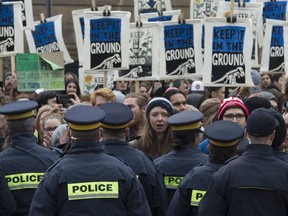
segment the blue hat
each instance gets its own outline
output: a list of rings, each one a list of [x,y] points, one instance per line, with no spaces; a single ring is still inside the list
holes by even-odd
[[[146,112],[146,116],[148,116],[151,110],[154,108],[159,106],[160,107],[167,110],[167,112],[171,115],[173,115],[173,107],[170,101],[165,98],[161,97],[156,97],[149,101],[148,105],[147,103]]]
[[[206,126],[204,132],[206,136],[210,139],[210,143],[217,146],[224,147],[229,147],[237,144],[242,137],[243,137],[244,131],[237,123],[229,121],[221,120],[213,122],[212,123]]]
[[[197,111],[182,111],[184,112],[180,112],[168,118],[168,124],[171,125],[172,130],[175,131],[180,131],[191,130],[200,129],[201,127],[201,120],[203,119],[203,115],[201,112]]]
[[[128,127],[128,123],[132,120],[133,116],[133,114],[132,110],[128,106],[118,102],[109,102],[99,106],[99,108],[103,110],[104,111],[106,115],[105,118],[101,121],[101,125],[103,128],[112,129],[122,129]]]
[[[7,120],[16,120],[28,118],[34,116],[35,112],[34,112],[37,107],[38,107],[38,103],[34,101],[28,100],[24,100],[22,101],[18,101],[9,103],[1,107],[0,108],[0,114],[2,114],[6,115]]]
[[[105,115],[104,111],[97,107],[86,105],[80,105],[72,107],[71,108],[67,110],[64,116],[64,118],[68,123],[69,127],[74,130],[81,131],[85,131],[92,130],[96,129],[100,127],[100,122],[104,119]]]
[[[250,114],[250,115],[247,120],[246,128],[248,133],[249,134],[256,137],[264,137],[269,135],[272,134],[278,124],[279,124],[274,116],[269,110],[269,109],[264,108],[260,108],[255,110]]]

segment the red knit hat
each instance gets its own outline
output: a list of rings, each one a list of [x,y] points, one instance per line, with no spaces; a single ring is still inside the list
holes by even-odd
[[[226,110],[232,107],[234,107],[242,109],[244,113],[246,120],[249,115],[249,111],[248,109],[240,99],[235,97],[230,97],[225,99],[221,102],[221,104],[218,113],[218,119],[221,120],[223,119],[223,116]]]

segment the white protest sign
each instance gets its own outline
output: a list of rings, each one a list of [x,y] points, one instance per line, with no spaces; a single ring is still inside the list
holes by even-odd
[[[130,26],[129,54],[129,70],[120,70],[117,77],[123,80],[153,80],[158,78],[159,64],[159,30],[160,32],[159,24],[154,22],[155,23],[143,23],[142,26],[136,26],[136,23],[131,23]]]
[[[262,64],[260,69],[260,73],[265,72],[279,73],[283,73],[285,68],[285,56],[288,56],[288,52],[285,52],[284,43],[284,35],[288,36],[286,35],[288,34],[284,34],[284,29],[285,23],[287,26],[287,22],[280,20],[278,20],[266,19],[266,24],[264,42],[263,50],[262,55]]]
[[[44,23],[41,23],[41,21],[37,21],[33,24],[35,24],[35,30],[25,30],[25,32],[29,48],[30,53],[49,53],[58,52],[62,51],[64,55],[64,60],[66,64],[69,63],[73,62],[69,54],[63,39],[62,30],[62,15],[58,15],[48,18],[46,18]]]
[[[161,4],[161,6],[160,6],[163,12],[166,11],[171,11],[172,9],[170,0],[158,0],[160,1],[154,0],[134,0],[134,15],[135,21],[136,21],[139,15],[142,14],[149,13],[158,12],[157,8],[158,4]]]
[[[202,76],[203,63],[202,62],[201,43],[201,39],[202,25],[201,20],[185,20],[185,23],[171,22],[163,22],[163,29],[159,44],[163,43],[160,49],[160,73],[159,75],[161,79],[171,79],[190,78]]]
[[[201,19],[207,17],[215,17],[217,14],[219,3],[221,1],[217,0],[190,0],[190,18],[199,19]]]
[[[10,3],[4,2],[6,3],[2,3],[2,5],[0,9],[0,57],[10,56],[15,54],[24,52],[23,39],[23,29],[21,17],[21,4],[20,2],[16,2]]]
[[[179,17],[180,13],[181,15],[181,10],[174,10],[172,11],[163,11],[162,14],[158,15],[160,14],[158,12],[148,13],[140,14],[141,20],[143,22],[155,22],[172,21],[177,21]]]
[[[229,23],[226,18],[205,18],[205,47],[204,60],[203,83],[208,86],[253,86],[253,82],[251,76],[251,56],[253,44],[252,28],[251,19],[239,19],[234,23]]]
[[[85,32],[83,56],[84,56],[83,68],[87,70],[91,69],[94,70],[103,71],[123,69],[128,69],[129,67],[129,23],[131,12],[111,11],[111,15],[103,16],[103,12],[90,11],[92,12],[85,12],[84,18],[85,26]]]

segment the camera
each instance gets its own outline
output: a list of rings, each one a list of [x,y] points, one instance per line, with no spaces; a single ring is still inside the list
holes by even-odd
[[[71,98],[74,99],[74,96],[69,94],[61,94],[56,96],[57,102],[58,104],[62,104],[64,108],[66,108],[71,105],[72,105]]]

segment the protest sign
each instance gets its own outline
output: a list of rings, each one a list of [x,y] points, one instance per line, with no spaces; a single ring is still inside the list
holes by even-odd
[[[21,18],[21,3],[17,2],[10,3],[6,2],[1,4],[2,5],[0,9],[0,57],[4,57],[14,55],[17,53],[20,53],[24,51],[23,42],[23,28]]]
[[[286,37],[284,37],[284,49],[285,49],[284,53],[285,51],[284,60],[286,62],[285,67],[285,72],[287,76],[288,72],[288,62],[287,64],[288,60],[288,36],[287,38],[288,32],[288,23],[287,21],[284,25],[284,35],[286,35]]]
[[[122,69],[129,69],[129,20],[131,15],[130,12],[112,11],[109,16],[103,16],[103,12],[90,11],[92,12],[85,12],[84,18],[85,28],[84,49],[82,53],[84,57],[83,68],[86,70],[92,69],[93,70],[104,71]]]
[[[171,11],[172,9],[170,0],[158,0],[160,1],[154,0],[134,0],[134,18],[136,22],[138,17],[141,14],[149,13],[158,12],[157,8],[158,4],[162,4],[160,6],[163,12],[166,11]]]
[[[29,30],[25,30],[27,40],[29,48],[30,53],[51,53],[58,52],[62,51],[64,55],[64,59],[65,63],[69,63],[73,62],[69,54],[63,39],[62,30],[62,15],[58,15],[48,18],[46,18],[44,22],[40,21],[37,21],[33,24],[35,24],[35,31]]]
[[[288,9],[287,6],[287,1],[274,1],[266,0],[262,1],[258,0],[261,2],[264,2],[263,15],[263,21],[265,24],[267,18],[268,19],[272,19],[281,20],[285,21],[286,19],[286,13]]]
[[[17,89],[19,92],[35,91],[36,89],[43,88],[46,90],[64,90],[64,67],[63,52],[58,52],[56,53],[46,53],[38,54],[36,53],[32,54],[24,53],[16,55],[16,69],[18,74]]]
[[[76,45],[78,53],[78,57],[79,65],[82,66],[83,64],[83,56],[84,38],[85,29],[84,20],[84,12],[91,11],[91,8],[87,8],[87,9],[76,10],[72,11],[73,23],[76,41]],[[105,7],[103,6],[101,7],[97,7],[97,11],[103,11]],[[111,6],[108,6],[108,9],[111,9]]]
[[[236,4],[235,3],[234,10],[234,15],[238,18],[251,18],[252,20],[253,45],[251,60],[252,60],[252,67],[259,67],[258,48],[263,46],[263,21],[262,17],[263,3],[257,2],[253,3],[246,3],[244,8],[242,5]],[[219,2],[219,9],[217,15],[217,17],[225,17],[224,15],[225,11],[229,10],[231,6],[230,7],[230,2],[226,2],[222,1],[224,2]]]
[[[284,26],[286,22],[281,20],[278,20],[266,19],[266,24],[264,42],[262,57],[262,64],[260,69],[260,73],[266,72],[273,73],[284,73],[285,71],[285,58],[284,56],[288,55],[287,51],[285,54],[284,41]]]
[[[158,75],[159,65],[159,45],[158,41],[160,28],[158,23],[143,23],[141,27],[136,25],[136,23],[131,23],[130,26],[129,54],[129,70],[120,70],[117,77],[123,80],[152,80],[157,79]]]
[[[251,55],[253,43],[252,28],[251,19],[237,19],[237,22],[233,23],[227,22],[226,18],[205,18],[205,45],[203,79],[203,83],[208,86],[246,86],[253,85],[251,77]]]
[[[30,0],[2,0],[2,2],[16,2],[21,3],[21,13],[22,25],[24,28],[25,29],[34,29],[34,21],[33,16],[32,1]]]
[[[215,17],[217,14],[219,2],[218,0],[190,0],[190,18],[193,19],[201,19],[207,17]]]
[[[201,20],[185,20],[185,23],[171,22],[163,22],[163,29],[159,44],[162,44],[160,51],[160,72],[159,76],[163,79],[171,79],[190,78],[197,77],[201,76],[203,65],[202,61],[201,44],[201,33],[202,27]]]

